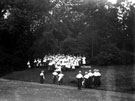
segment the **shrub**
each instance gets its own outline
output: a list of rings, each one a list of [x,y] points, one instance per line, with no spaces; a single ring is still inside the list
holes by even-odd
[[[72,77],[70,77],[69,80],[70,83],[72,83],[76,84],[77,82],[76,78]]]
[[[134,64],[134,56],[135,58],[134,54],[126,51],[122,51],[118,49],[115,45],[106,45],[101,48],[101,52],[97,55],[94,57],[90,59],[90,63],[96,65],[123,65]]]
[[[120,51],[121,60],[121,64],[125,65],[130,64],[134,64],[135,60],[134,62],[135,56],[133,53],[132,53],[125,51]]]

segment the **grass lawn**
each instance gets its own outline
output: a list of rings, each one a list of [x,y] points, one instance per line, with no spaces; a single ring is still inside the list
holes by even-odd
[[[92,69],[97,68],[99,69],[102,75],[101,80],[101,86],[97,88],[93,88],[93,89],[108,90],[122,92],[131,93],[135,93],[135,66],[131,65],[133,66],[108,66],[92,67]],[[20,71],[14,72],[10,74],[8,74],[2,77],[3,78],[14,80],[26,81],[33,82],[39,82],[39,75],[42,68],[32,68],[34,69],[29,69],[24,71]],[[83,70],[82,71],[84,75],[84,72],[90,70],[86,68],[80,68],[73,71],[65,71],[63,72],[65,76],[64,77],[64,81],[63,85],[76,86],[75,82],[75,77],[79,70]],[[52,73],[45,70],[45,75],[46,79],[44,83],[52,83]]]

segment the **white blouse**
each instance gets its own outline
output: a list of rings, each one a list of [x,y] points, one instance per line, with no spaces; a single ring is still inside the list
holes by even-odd
[[[81,74],[77,74],[76,78],[78,79],[83,78],[83,75]]]

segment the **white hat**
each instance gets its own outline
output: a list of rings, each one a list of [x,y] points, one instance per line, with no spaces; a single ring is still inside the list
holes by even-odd
[[[81,73],[81,71],[78,72]]]
[[[86,74],[89,72],[85,71],[85,75]]]
[[[98,69],[95,71],[99,72],[99,69]]]
[[[98,70],[96,69],[92,70],[95,72]]]

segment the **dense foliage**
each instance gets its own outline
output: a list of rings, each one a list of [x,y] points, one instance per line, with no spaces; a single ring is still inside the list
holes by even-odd
[[[85,0],[85,2],[78,2],[75,0],[9,0],[1,0],[0,3],[0,57],[1,55],[0,62],[0,72],[11,71],[25,69],[27,61],[30,60],[32,64],[34,58],[40,57],[41,58],[46,54],[55,54],[57,53],[74,54],[78,55],[81,54],[86,56],[89,64],[101,65],[132,64],[134,63],[134,35],[135,31],[134,27],[135,21],[135,4],[131,3],[126,0],[124,2],[120,2],[116,4],[112,4],[104,0],[92,0],[89,2]]]

